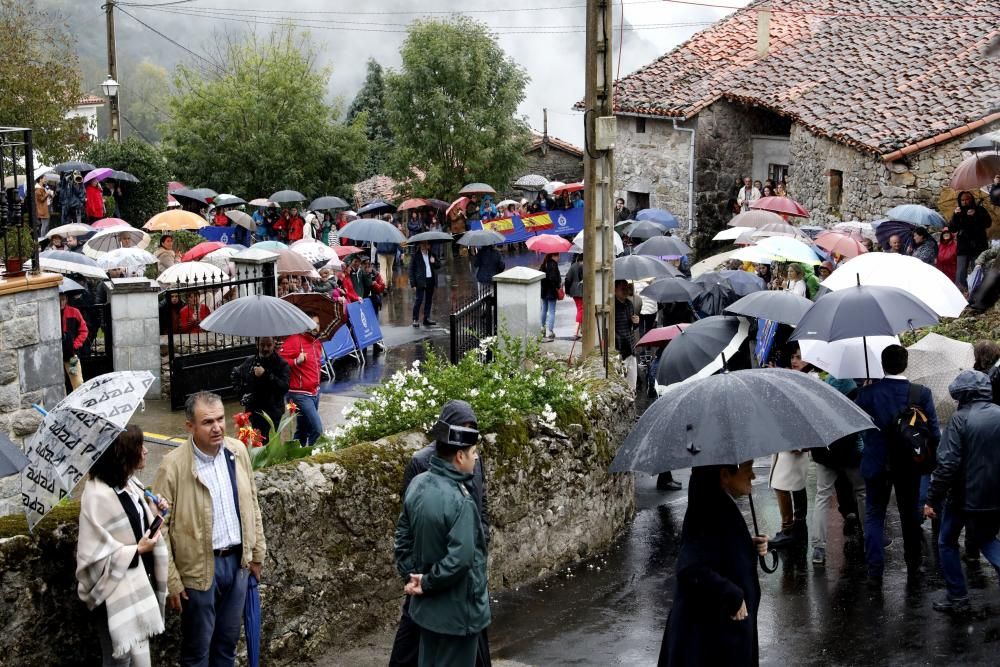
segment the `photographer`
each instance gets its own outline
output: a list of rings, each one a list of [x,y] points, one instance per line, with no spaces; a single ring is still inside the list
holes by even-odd
[[[72,222],[81,223],[86,199],[86,194],[82,176],[79,171],[74,171],[70,177],[64,177],[60,186],[61,214],[61,224],[67,224]]]
[[[276,347],[274,339],[270,337],[260,337],[257,343],[257,354],[248,358],[231,372],[234,387],[244,408],[251,413],[251,426],[259,430],[266,439],[270,429],[262,414],[267,414],[276,427],[285,411],[285,397],[289,389],[290,375],[290,368],[287,362],[275,352]]]

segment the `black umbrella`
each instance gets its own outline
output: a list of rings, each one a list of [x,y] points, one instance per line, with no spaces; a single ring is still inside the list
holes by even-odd
[[[203,192],[199,190],[187,188],[182,188],[168,192],[170,195],[179,200],[185,200],[203,205],[208,203],[207,198]]]
[[[753,273],[741,270],[722,270],[717,272],[719,276],[728,280],[732,286],[737,296],[743,296],[766,289],[766,285],[763,279]]]
[[[698,276],[691,281],[701,287],[704,292],[693,302],[696,309],[707,315],[722,315],[725,308],[735,302],[739,297],[731,282],[727,279],[713,272],[709,272]]]
[[[310,210],[319,211],[341,208],[350,208],[350,205],[344,200],[335,196],[323,196],[312,201],[309,206]]]
[[[53,167],[53,171],[61,174],[66,173],[70,173],[74,171],[87,172],[96,169],[95,165],[81,161],[69,161],[57,165]]]
[[[408,243],[417,243],[425,241],[431,242],[440,241],[453,241],[454,239],[453,235],[449,233],[438,231],[427,231],[412,235],[407,240]]]
[[[0,478],[11,476],[20,473],[30,462],[21,449],[5,435],[0,432]]]
[[[670,276],[677,276],[681,275],[679,270],[663,261],[650,257],[634,255],[630,255],[614,259],[614,280],[640,280]]]
[[[690,254],[692,250],[688,245],[676,237],[659,235],[650,238],[639,245],[634,250],[635,254],[660,257],[671,256],[678,257]]]
[[[657,384],[667,386],[693,378],[706,377],[726,367],[732,368],[749,367],[749,355],[744,344],[748,340],[749,322],[738,317],[712,316],[696,321],[668,345],[661,358],[656,380]]]
[[[125,171],[112,171],[108,178],[121,182],[136,183],[140,183],[139,179],[130,173]]]
[[[493,230],[485,229],[467,231],[457,242],[460,245],[468,247],[479,247],[490,246],[504,243],[506,239],[502,234]]]
[[[938,323],[938,315],[916,297],[901,289],[892,287],[860,285],[831,292],[818,299],[800,320],[789,340],[812,339],[830,342],[847,338],[898,334],[906,330]]]
[[[436,199],[426,199],[429,206],[435,209],[445,211],[450,207],[450,203],[442,200]]]
[[[243,199],[234,195],[228,194],[224,194],[215,196],[212,203],[218,208],[223,207],[245,205],[247,202]]]
[[[664,236],[667,232],[667,228],[659,223],[649,220],[645,220],[637,222],[630,227],[621,232],[630,237],[647,239],[659,236]]]
[[[366,219],[362,218],[349,223],[340,230],[340,237],[358,241],[365,241],[375,243],[381,243],[400,244],[406,241],[405,236],[391,223],[377,219]]]
[[[1000,139],[987,135],[982,135],[963,144],[959,150],[971,152],[990,151],[1000,149]]]
[[[702,287],[682,278],[669,276],[657,279],[640,292],[642,296],[660,303],[683,303],[693,300],[702,294]]]
[[[306,199],[304,195],[297,191],[291,190],[282,190],[274,193],[268,197],[269,200],[280,204],[301,202]]]
[[[372,213],[374,214],[383,213],[390,213],[396,211],[396,207],[382,200],[373,200],[363,205],[357,212],[360,215]]]
[[[813,306],[813,302],[808,299],[787,291],[759,291],[743,297],[725,308],[725,312],[752,318],[766,319],[795,327],[807,311]]]
[[[215,333],[255,337],[266,336],[286,336],[310,330],[315,326],[311,319],[292,303],[270,296],[257,294],[238,298],[224,304],[201,322],[201,329]]]
[[[465,185],[459,192],[458,195],[481,194],[496,194],[495,190],[487,184],[478,182]]]

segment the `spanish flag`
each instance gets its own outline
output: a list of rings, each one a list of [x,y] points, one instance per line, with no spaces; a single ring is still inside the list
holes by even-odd
[[[526,231],[535,233],[553,228],[553,223],[549,213],[538,213],[533,215],[521,218]]]
[[[514,232],[514,221],[510,218],[498,218],[493,220],[485,221],[482,224],[484,229],[489,229],[504,234],[509,234]]]

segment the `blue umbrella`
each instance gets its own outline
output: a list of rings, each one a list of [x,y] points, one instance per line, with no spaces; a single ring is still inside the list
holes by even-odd
[[[358,215],[362,215],[370,213],[389,212],[394,212],[396,207],[382,200],[373,200],[363,205],[357,212]]]
[[[894,220],[887,220],[876,223],[875,232],[876,238],[881,247],[887,251],[889,248],[889,238],[894,235],[900,236],[901,242],[901,248],[905,249],[910,243],[914,226],[913,224],[906,222]]]
[[[910,223],[911,225],[928,227],[943,228],[946,224],[945,219],[936,211],[924,206],[915,204],[905,204],[894,207],[887,212],[886,217],[890,220]]]
[[[636,220],[640,221],[647,220],[657,223],[669,229],[674,229],[680,227],[677,219],[670,213],[664,209],[652,208],[641,210],[636,216]]]
[[[256,577],[250,573],[248,581],[247,592],[244,609],[244,622],[247,650],[247,662],[250,667],[258,667],[260,660],[260,627],[261,621],[259,587]]]

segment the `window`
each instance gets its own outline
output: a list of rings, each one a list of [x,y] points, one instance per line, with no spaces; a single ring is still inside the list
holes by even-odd
[[[838,170],[829,170],[829,177],[828,202],[832,211],[839,212],[842,203],[843,185],[843,172]]]
[[[768,164],[768,174],[767,178],[776,184],[780,182],[787,181],[787,177],[789,169],[788,165],[778,164],[772,164]]]
[[[638,211],[649,208],[649,194],[647,193],[628,191],[626,198],[626,206],[629,208],[633,215]]]
[[[636,117],[635,120],[635,134],[644,134],[646,131],[646,118]]]

